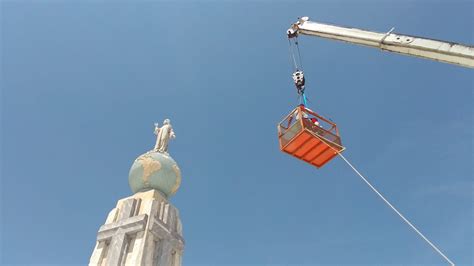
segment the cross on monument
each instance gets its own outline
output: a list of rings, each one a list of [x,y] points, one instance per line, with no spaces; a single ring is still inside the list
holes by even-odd
[[[176,251],[181,253],[184,249],[184,241],[182,237],[178,234],[169,229],[167,225],[161,220],[154,218],[150,225],[149,224],[150,229],[149,229],[152,234],[155,235],[157,239],[163,240],[164,244],[162,248],[163,249],[161,253],[163,254],[158,260],[158,265],[174,265],[174,261],[176,256]]]
[[[108,265],[120,265],[123,259],[122,257],[127,247],[127,236],[134,234],[145,229],[148,216],[145,214],[133,216],[138,206],[137,202],[138,200],[132,198],[125,200],[119,212],[119,216],[115,222],[101,226],[98,233],[97,240],[99,242],[106,241],[110,241],[108,255]]]

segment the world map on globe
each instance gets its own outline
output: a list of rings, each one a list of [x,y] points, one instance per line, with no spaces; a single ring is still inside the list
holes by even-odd
[[[172,157],[167,154],[151,151],[139,156],[132,165],[129,174],[129,184],[133,192],[133,193],[140,192],[152,189],[155,189],[161,192],[167,197],[174,195],[180,187],[182,177],[180,169]]]

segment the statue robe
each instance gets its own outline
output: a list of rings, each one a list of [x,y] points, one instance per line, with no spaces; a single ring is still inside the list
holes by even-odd
[[[156,136],[157,134],[157,139],[156,144],[154,150],[160,152],[165,153],[167,152],[169,140],[174,137],[174,133],[171,125],[169,124],[165,124],[160,128],[156,128],[155,131]]]

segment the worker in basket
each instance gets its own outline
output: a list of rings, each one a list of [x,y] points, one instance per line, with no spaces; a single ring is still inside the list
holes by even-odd
[[[310,121],[315,125],[319,127],[322,127],[319,122],[317,118],[313,117],[309,119],[311,120]]]
[[[313,124],[317,126],[322,127],[319,122],[319,120],[315,117],[309,117],[307,113],[304,111],[302,113],[303,120],[304,119],[305,119],[309,121]],[[302,110],[307,110],[311,111],[311,112],[313,111],[309,109],[303,104],[298,105],[304,109]],[[296,117],[297,121],[299,118],[298,114],[298,110],[295,111]]]
[[[294,113],[295,119],[298,120],[299,120],[300,116],[299,118],[299,112],[297,108]],[[309,120],[309,118],[308,114],[304,111],[302,113],[302,118],[308,120]],[[302,104],[297,105],[303,108],[303,110],[307,108],[304,106],[306,105]]]
[[[323,127],[320,123],[318,119],[314,116],[312,115],[311,117],[304,111],[302,113],[302,118],[307,121],[316,126],[317,126],[316,132],[322,135],[324,132],[319,129],[323,129]],[[313,111],[307,108],[306,108],[304,104],[300,104],[299,106],[303,108],[303,110],[307,110],[311,112],[313,112]],[[298,110],[296,110],[295,115],[296,120],[298,120],[299,119]]]

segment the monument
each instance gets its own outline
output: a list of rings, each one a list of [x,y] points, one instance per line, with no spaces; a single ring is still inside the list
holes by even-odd
[[[178,210],[167,200],[175,194],[181,183],[181,173],[177,164],[168,153],[168,144],[170,140],[176,138],[169,119],[165,119],[161,128],[155,122],[155,135],[157,136],[155,148],[139,156],[132,165],[129,174],[129,185],[134,195],[119,200],[115,208],[110,211],[104,224],[99,229],[96,244],[88,265],[134,265],[181,266],[184,245],[184,240],[182,234],[182,226]]]

